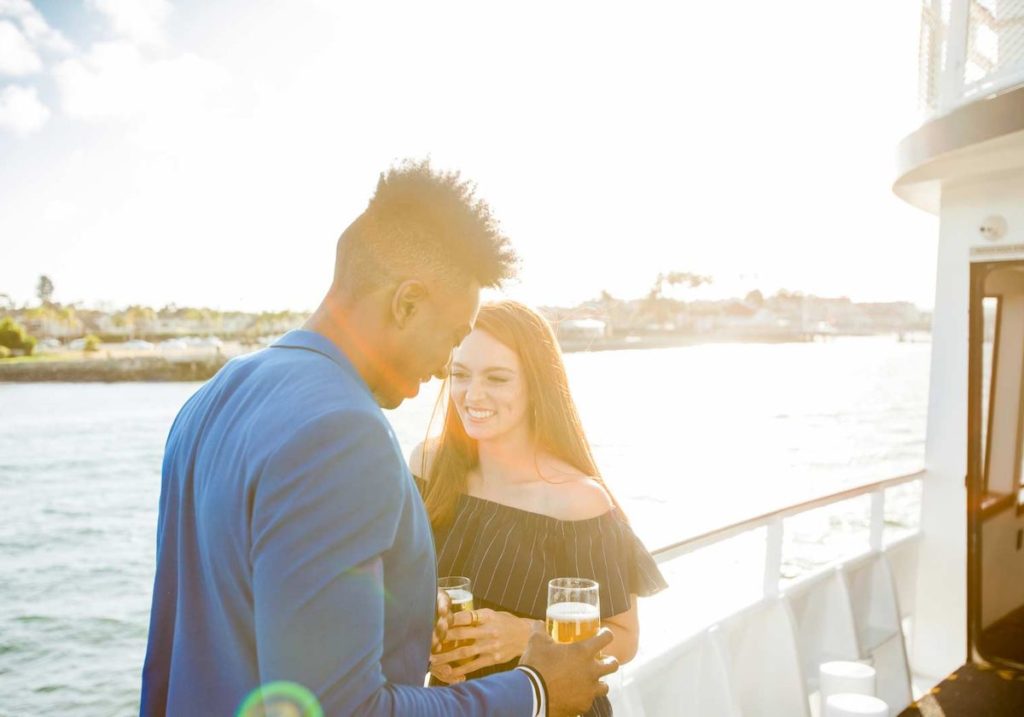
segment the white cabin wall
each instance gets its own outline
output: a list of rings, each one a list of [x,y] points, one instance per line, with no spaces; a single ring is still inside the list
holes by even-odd
[[[1024,243],[1024,169],[985,179],[962,180],[942,186],[935,308],[934,312],[926,453],[926,474],[923,484],[921,529],[912,654],[914,672],[941,679],[962,664],[967,656],[966,627],[966,515],[968,324],[970,247],[986,243],[978,231],[983,219],[995,213],[1007,218],[1010,232],[999,243],[1009,245]]]
[[[926,475],[922,483],[921,524],[911,665],[914,671],[939,680],[963,663],[966,652],[966,444],[965,438],[968,350],[967,344],[969,283],[968,252],[969,215],[953,197],[944,194],[940,218],[940,235],[937,259],[936,299],[933,316],[928,418],[925,455]]]

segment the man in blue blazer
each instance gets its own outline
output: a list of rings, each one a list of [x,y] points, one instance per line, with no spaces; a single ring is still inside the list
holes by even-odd
[[[446,375],[451,351],[473,327],[482,286],[497,286],[513,272],[515,257],[486,207],[457,175],[434,172],[426,162],[405,164],[382,175],[373,199],[339,239],[332,286],[306,325],[259,352],[234,359],[185,403],[170,432],[165,452],[157,534],[157,566],[141,699],[141,715],[234,715],[261,686],[279,682],[296,683],[313,694],[327,715],[487,715],[516,717],[580,714],[607,688],[598,678],[617,669],[613,658],[597,659],[610,633],[570,646],[556,645],[540,631],[533,637],[519,669],[445,688],[422,688],[431,644],[444,635],[447,609],[435,615],[435,556],[427,517],[391,428],[379,407],[391,408],[416,395],[422,382]]]

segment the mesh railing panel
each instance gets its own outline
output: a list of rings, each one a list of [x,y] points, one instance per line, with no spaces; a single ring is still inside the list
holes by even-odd
[[[938,3],[933,0],[922,0],[919,45],[918,105],[925,111],[935,111],[938,106],[942,72],[945,61],[947,16],[943,13],[948,11],[948,2]]]
[[[1004,77],[1014,72],[1024,72],[1024,0],[970,0],[967,27],[967,41],[963,80],[967,92],[978,86],[983,86],[991,80]]]
[[[946,111],[966,101],[1018,84],[1024,84],[1024,0],[922,0],[919,45],[918,105],[927,114]]]

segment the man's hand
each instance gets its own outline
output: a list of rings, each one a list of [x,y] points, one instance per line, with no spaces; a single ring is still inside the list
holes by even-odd
[[[533,631],[520,663],[538,671],[544,679],[547,689],[549,716],[554,717],[565,717],[582,714],[588,711],[595,698],[607,694],[609,686],[599,681],[600,677],[613,673],[618,669],[618,662],[612,657],[600,657],[600,651],[612,641],[613,635],[607,628],[602,628],[596,636],[587,640],[567,645],[556,644],[539,624]]]
[[[436,615],[436,621],[432,636],[431,647],[431,653],[439,653],[448,631],[451,626],[451,601],[447,592],[443,590],[437,590]]]
[[[534,621],[517,617],[510,613],[483,608],[475,611],[461,611],[453,614],[447,641],[462,643],[461,647],[432,655],[430,659],[431,672],[437,679],[450,684],[464,681],[465,676],[482,668],[505,663],[523,654],[532,631]],[[473,624],[474,615],[477,621]]]

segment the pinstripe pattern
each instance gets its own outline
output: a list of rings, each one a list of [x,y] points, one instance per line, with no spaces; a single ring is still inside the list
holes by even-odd
[[[631,593],[646,597],[667,586],[656,564],[629,526],[613,511],[586,520],[566,521],[465,495],[460,498],[452,524],[435,535],[439,575],[464,575],[472,579],[475,597],[500,606],[503,610],[542,620],[546,611],[546,587],[548,580],[556,577],[575,576],[595,579],[600,583],[601,617],[609,617],[628,610]]]
[[[596,580],[600,586],[601,618],[614,616],[629,609],[631,595],[648,596],[666,587],[666,583],[653,559],[625,521],[612,511],[588,520],[564,521],[464,494],[460,499],[451,525],[435,534],[439,575],[459,575],[471,578],[475,606],[499,610],[542,621],[546,616],[548,580],[558,577],[577,576]],[[611,707],[606,698],[598,698],[586,717],[611,717]],[[517,659],[505,664],[484,669],[470,676],[477,677],[515,667]]]

